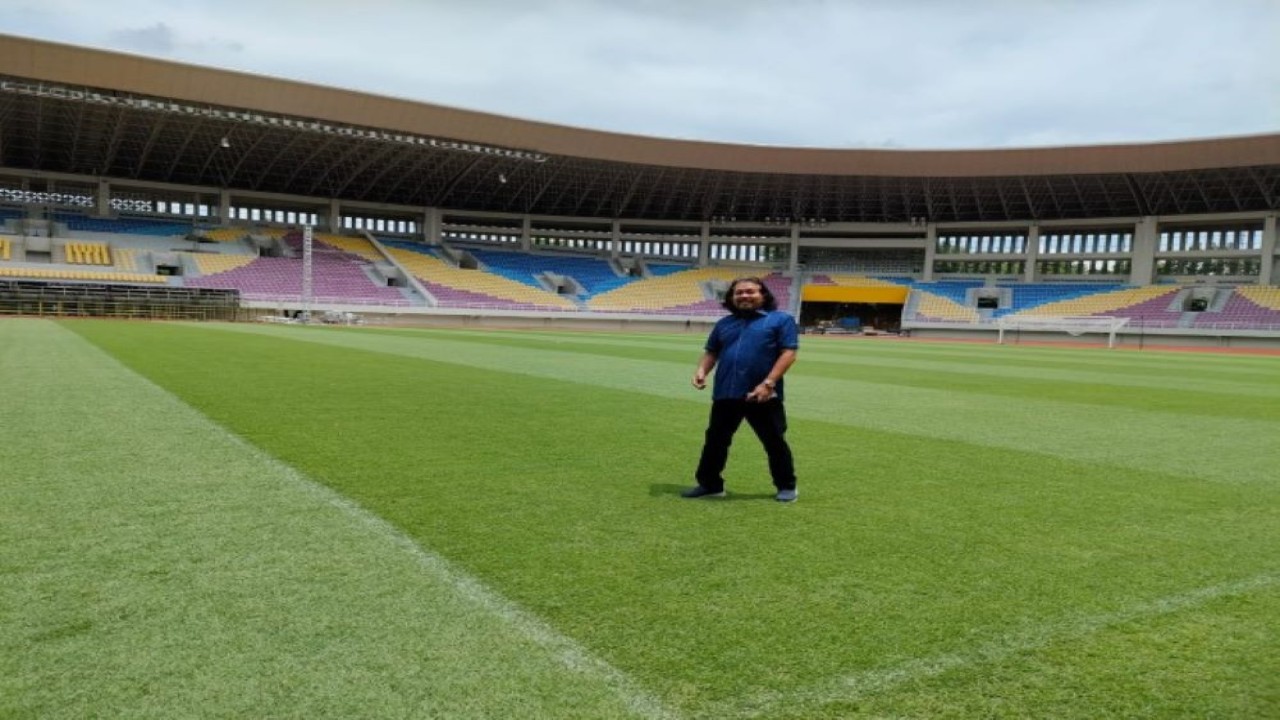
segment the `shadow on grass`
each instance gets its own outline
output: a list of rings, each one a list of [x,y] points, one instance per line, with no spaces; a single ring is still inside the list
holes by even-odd
[[[697,500],[701,502],[723,502],[747,500],[774,500],[774,493],[739,493],[728,489],[724,498],[702,498]],[[678,496],[686,489],[690,488],[693,484],[683,485],[668,483],[655,483],[650,485],[649,496],[656,497],[669,495]]]

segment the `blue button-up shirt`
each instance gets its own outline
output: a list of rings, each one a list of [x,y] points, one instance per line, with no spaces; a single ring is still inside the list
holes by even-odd
[[[781,311],[758,311],[753,315],[744,318],[736,315],[725,316],[715,324],[707,340],[705,350],[718,356],[714,379],[713,400],[743,399],[758,385],[765,380],[783,350],[798,349],[798,328],[793,316]],[[783,395],[783,383],[780,379],[775,390],[780,400]]]

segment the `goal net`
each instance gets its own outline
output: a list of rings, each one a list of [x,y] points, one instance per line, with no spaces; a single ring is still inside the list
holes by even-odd
[[[997,319],[998,336],[997,343],[1004,343],[1005,331],[1023,331],[1064,332],[1074,337],[1078,337],[1088,333],[1105,333],[1108,337],[1108,347],[1114,347],[1116,332],[1129,323],[1129,318],[1109,316],[1085,316],[1081,317],[1063,316],[1019,316],[1013,315]]]

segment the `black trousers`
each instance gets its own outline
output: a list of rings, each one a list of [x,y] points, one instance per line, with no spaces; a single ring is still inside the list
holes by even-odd
[[[721,474],[727,463],[729,451],[733,438],[741,423],[745,419],[761,442],[767,454],[770,473],[776,489],[794,489],[796,485],[793,457],[785,436],[787,425],[785,411],[782,401],[775,399],[762,403],[755,403],[742,400],[719,400],[713,402],[700,460],[696,473],[698,484],[717,492],[723,489],[724,480]]]

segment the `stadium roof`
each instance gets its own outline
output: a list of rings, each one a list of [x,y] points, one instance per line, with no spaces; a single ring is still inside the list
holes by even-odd
[[[278,79],[22,38],[0,35],[0,166],[14,169],[403,205],[544,215],[702,221],[726,218],[749,222],[773,219],[871,222],[1044,220],[1272,211],[1280,208],[1280,134],[1130,145],[988,150],[850,150],[765,147],[663,139],[560,126]]]

